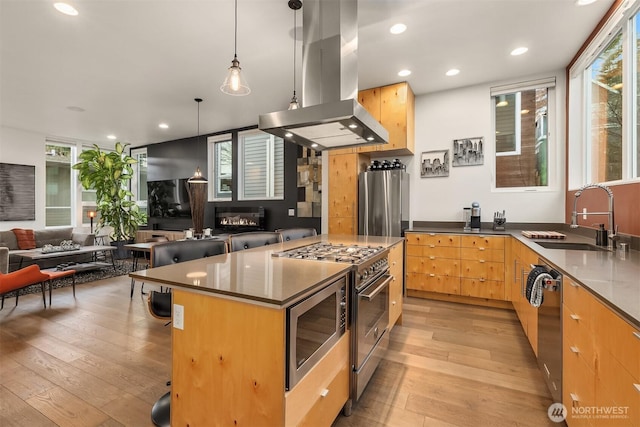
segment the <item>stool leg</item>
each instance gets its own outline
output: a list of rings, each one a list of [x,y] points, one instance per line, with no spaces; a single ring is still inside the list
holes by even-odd
[[[47,282],[48,282],[49,288],[49,301],[50,307],[52,304],[52,282],[50,278]]]
[[[134,291],[135,281],[136,280],[132,278],[131,280],[131,284],[130,297],[132,299]]]
[[[43,303],[45,309],[46,307],[46,302],[45,289],[45,285],[44,281],[42,282],[41,283],[41,291],[42,289]]]
[[[72,282],[73,294],[74,299],[75,297],[75,274],[73,274],[72,277]]]

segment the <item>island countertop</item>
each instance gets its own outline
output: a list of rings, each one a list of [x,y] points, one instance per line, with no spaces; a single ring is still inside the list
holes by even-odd
[[[317,288],[347,273],[353,266],[347,263],[293,259],[275,256],[279,252],[299,247],[321,242],[390,247],[404,239],[395,237],[329,235],[321,235],[206,258],[134,272],[130,274],[133,279],[144,282],[153,282],[180,288],[272,305],[283,308],[294,303]]]

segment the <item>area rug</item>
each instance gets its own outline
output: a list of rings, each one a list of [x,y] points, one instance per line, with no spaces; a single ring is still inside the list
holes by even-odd
[[[118,276],[127,275],[132,272],[132,262],[129,260],[115,260],[115,272],[113,267],[110,266],[91,271],[77,272],[75,275],[75,281],[76,285],[80,284],[109,278]],[[72,285],[72,278],[71,276],[53,280],[52,283],[53,288],[55,289]],[[41,292],[41,288],[39,284],[36,284],[19,290],[21,295]],[[15,296],[15,292],[6,294],[6,298],[10,298],[11,296]]]

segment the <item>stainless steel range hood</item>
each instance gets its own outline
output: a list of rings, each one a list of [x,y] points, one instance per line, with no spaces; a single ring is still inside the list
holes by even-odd
[[[358,87],[357,68],[357,0],[305,0],[303,7],[302,103],[303,108],[259,115],[259,129],[289,141],[318,150],[324,150],[376,144],[388,143],[388,131],[357,102]]]

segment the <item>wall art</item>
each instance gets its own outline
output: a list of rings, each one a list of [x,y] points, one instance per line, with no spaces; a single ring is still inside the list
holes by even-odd
[[[0,205],[0,221],[24,221],[35,220],[35,166],[0,163]]]
[[[438,150],[422,152],[420,166],[420,174],[421,178],[441,177],[445,177],[449,176],[449,149],[445,150]]]
[[[484,146],[484,137],[474,137],[472,138],[466,138],[453,140],[453,150],[452,167],[463,166],[483,165],[484,161],[484,154],[483,150]]]

